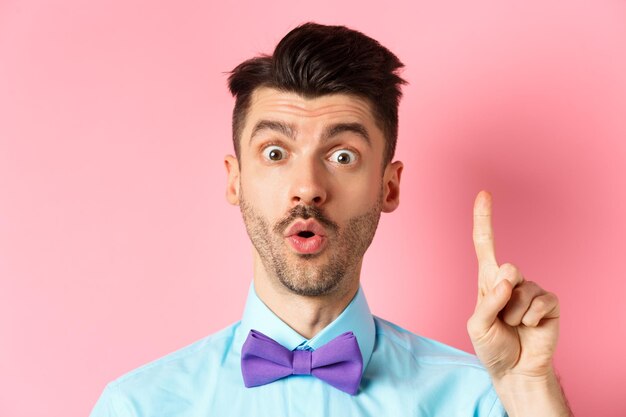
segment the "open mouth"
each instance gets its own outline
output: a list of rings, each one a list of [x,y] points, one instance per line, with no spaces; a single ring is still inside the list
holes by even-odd
[[[293,250],[299,254],[314,254],[322,252],[327,244],[326,231],[319,223],[313,219],[309,219],[305,221],[298,221],[285,231],[285,238]]]
[[[326,237],[313,232],[304,230],[290,236],[286,237],[287,240],[292,249],[297,253],[302,254],[314,254],[322,251],[326,244]]]

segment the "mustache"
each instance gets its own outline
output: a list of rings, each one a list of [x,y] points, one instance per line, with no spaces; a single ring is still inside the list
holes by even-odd
[[[290,210],[287,215],[274,226],[274,232],[280,234],[284,233],[285,229],[295,220],[299,218],[306,220],[310,218],[313,218],[319,222],[324,227],[333,231],[338,231],[338,225],[327,217],[319,208],[312,206],[307,206],[297,205]]]

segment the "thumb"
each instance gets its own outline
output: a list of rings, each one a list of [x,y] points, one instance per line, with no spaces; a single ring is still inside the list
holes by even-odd
[[[513,286],[509,280],[504,279],[490,291],[486,292],[476,306],[474,313],[468,322],[467,326],[469,335],[472,339],[479,338],[488,332],[497,318],[498,314],[506,305],[512,296]]]

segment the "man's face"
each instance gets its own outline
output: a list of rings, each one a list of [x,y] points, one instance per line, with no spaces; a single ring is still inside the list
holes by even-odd
[[[383,173],[384,136],[376,125],[368,101],[350,95],[336,94],[311,99],[269,88],[261,88],[254,91],[240,140],[240,165],[230,156],[226,161],[229,177],[228,199],[234,204],[239,204],[248,234],[267,275],[294,293],[309,296],[326,295],[350,281],[358,280],[362,258],[374,235],[381,211],[392,211],[397,205],[397,185],[402,167],[400,163],[388,164]]]

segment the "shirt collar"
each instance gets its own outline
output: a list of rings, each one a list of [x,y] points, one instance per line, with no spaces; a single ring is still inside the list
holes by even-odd
[[[350,331],[355,335],[363,358],[363,370],[365,370],[373,351],[375,340],[375,324],[361,286],[349,304],[339,316],[311,339],[306,339],[290,327],[271,311],[258,296],[254,288],[254,283],[251,283],[242,319],[237,332],[237,350],[240,350],[251,329],[256,330],[266,335],[290,350],[301,349],[310,349],[315,350],[341,334]]]

